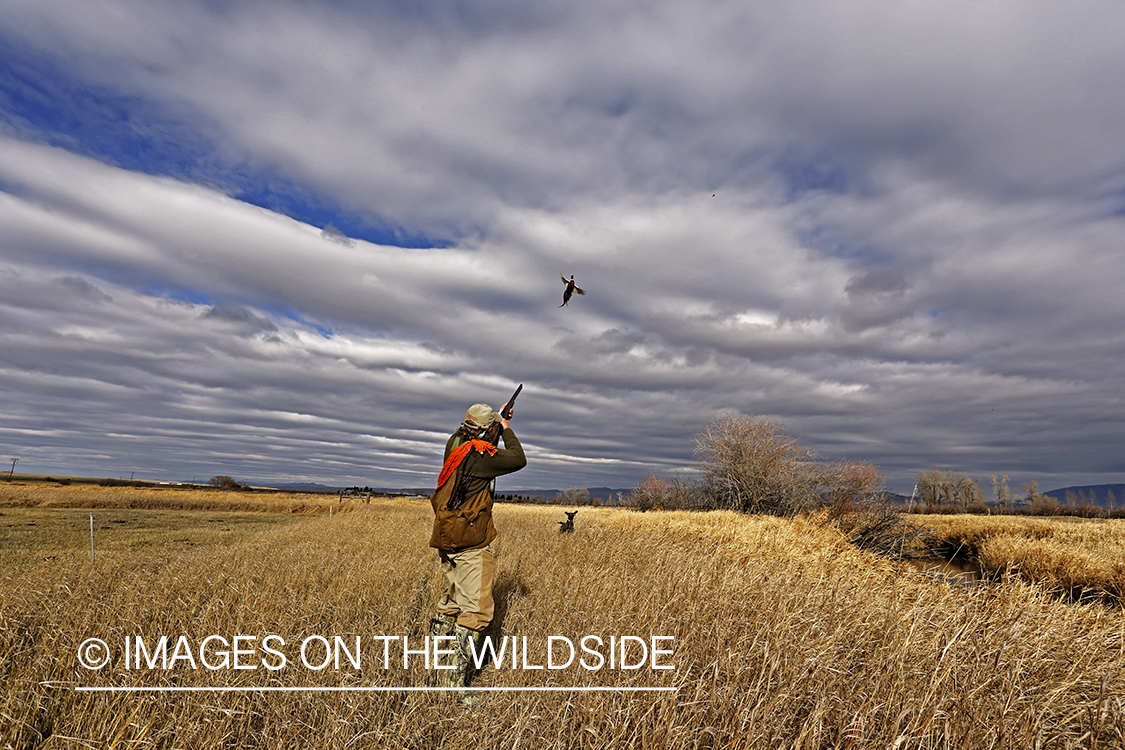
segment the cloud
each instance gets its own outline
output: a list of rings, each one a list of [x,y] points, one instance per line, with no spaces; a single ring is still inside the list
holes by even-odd
[[[321,237],[329,241],[338,243],[350,247],[354,247],[354,240],[346,235],[330,223],[325,226],[321,232]]]
[[[202,319],[218,321],[230,324],[234,328],[242,331],[244,335],[251,335],[266,332],[274,332],[279,329],[273,322],[266,319],[241,306],[222,304],[216,304],[200,315]]]
[[[940,468],[1069,482],[1121,479],[1114,449],[1123,345],[1119,280],[1125,150],[1112,124],[1122,121],[1125,83],[1113,74],[1124,11],[1110,3],[1003,3],[957,9],[829,0],[774,7],[718,2],[706,13],[674,3],[537,4],[177,3],[6,3],[0,30],[10,52],[0,149],[0,262],[3,272],[0,390],[14,417],[0,431],[0,445],[45,465],[179,473],[425,486],[443,439],[470,402],[503,398],[524,381],[517,423],[533,460],[513,486],[628,486],[651,471],[670,473],[691,466],[691,433],[710,416],[733,411],[772,415],[826,454],[872,460],[907,492],[917,471]],[[559,274],[572,275],[588,293],[561,310]]]

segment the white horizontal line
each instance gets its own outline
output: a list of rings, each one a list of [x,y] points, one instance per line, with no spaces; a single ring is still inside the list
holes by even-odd
[[[383,687],[375,686],[361,687],[295,687],[273,686],[249,687],[219,687],[133,686],[119,687],[77,686],[73,689],[78,692],[445,692],[467,690],[463,688],[433,687]],[[678,687],[474,687],[466,689],[475,692],[676,692]]]

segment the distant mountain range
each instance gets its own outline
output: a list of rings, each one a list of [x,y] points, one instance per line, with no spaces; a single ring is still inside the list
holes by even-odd
[[[1071,493],[1077,505],[1090,504],[1105,507],[1111,504],[1115,507],[1122,507],[1125,503],[1125,483],[1073,486],[1042,492],[1043,495],[1054,497],[1061,504],[1068,504],[1067,492]]]
[[[1068,492],[1073,497],[1075,505],[1094,505],[1104,507],[1109,507],[1111,499],[1113,507],[1125,507],[1125,484],[1118,483],[1114,484],[1087,485],[1064,487],[1043,492],[1039,494],[1055,498],[1060,505],[1068,505]],[[893,493],[887,493],[887,498],[896,504],[906,506],[910,501],[910,496]],[[988,498],[987,502],[990,506],[995,504],[992,498]],[[1023,501],[1023,495],[1017,494],[1017,499]]]

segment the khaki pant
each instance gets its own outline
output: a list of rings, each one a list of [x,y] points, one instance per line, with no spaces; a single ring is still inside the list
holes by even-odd
[[[494,612],[492,590],[495,573],[495,567],[491,545],[483,548],[456,553],[439,552],[441,567],[446,583],[446,593],[437,606],[437,612],[457,616],[457,624],[474,631],[482,631],[491,623]]]

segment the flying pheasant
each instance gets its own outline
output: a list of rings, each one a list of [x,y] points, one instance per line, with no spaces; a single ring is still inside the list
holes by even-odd
[[[585,291],[576,286],[573,273],[569,280],[564,277],[566,276],[561,276],[562,281],[566,286],[563,295],[563,301],[560,307],[567,305],[573,294],[585,295]]]

